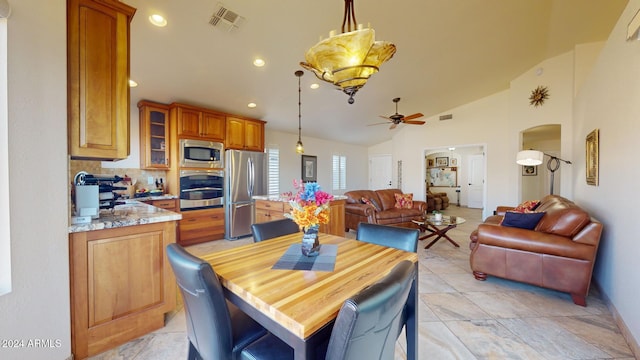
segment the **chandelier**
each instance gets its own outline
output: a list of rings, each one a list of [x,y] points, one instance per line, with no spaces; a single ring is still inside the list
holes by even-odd
[[[302,67],[313,72],[319,79],[333,84],[338,87],[349,96],[348,103],[353,105],[356,92],[365,85],[370,76],[378,71],[381,64],[392,58],[396,50],[395,44],[384,41],[375,41],[375,31],[370,28],[364,29],[356,21],[353,0],[345,0],[344,15],[342,25],[342,33],[335,35],[332,30],[329,38],[320,41],[306,52],[304,62],[299,63]],[[347,24],[347,32],[344,31]]]

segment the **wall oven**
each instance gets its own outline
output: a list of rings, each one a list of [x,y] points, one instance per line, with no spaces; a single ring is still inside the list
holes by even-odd
[[[180,157],[180,167],[213,168],[224,169],[224,146],[222,143],[216,142],[188,139],[180,139],[179,143]]]
[[[223,207],[224,181],[224,171],[220,170],[180,170],[180,207],[181,211],[218,207]]]

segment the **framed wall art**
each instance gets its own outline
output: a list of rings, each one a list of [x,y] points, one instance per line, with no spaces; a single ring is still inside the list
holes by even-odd
[[[305,182],[317,182],[317,157],[309,155],[302,155],[301,158],[302,159],[301,164],[302,171],[301,175],[301,179]]]
[[[427,159],[427,167],[429,168],[434,167],[434,159]]]
[[[436,157],[436,166],[439,167],[445,167],[449,165],[448,162],[449,158],[447,157]]]
[[[599,170],[599,129],[595,129],[587,135],[586,140],[586,184],[591,185],[598,186]]]
[[[537,176],[537,166],[531,166],[523,165],[522,168],[522,175],[525,176]]]
[[[458,159],[453,157],[449,160],[449,165],[452,167],[454,167],[458,165],[458,163],[457,165]]]

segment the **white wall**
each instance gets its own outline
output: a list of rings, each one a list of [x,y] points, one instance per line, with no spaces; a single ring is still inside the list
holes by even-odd
[[[625,41],[627,25],[640,7],[640,0],[630,0],[626,8],[610,36],[593,70],[576,97],[574,111],[575,124],[573,138],[573,149],[575,169],[574,190],[576,201],[585,207],[605,225],[595,268],[595,279],[620,315],[637,343],[640,338],[640,312],[637,305],[639,297],[640,275],[637,264],[640,253],[640,244],[638,240],[638,229],[634,225],[638,219],[638,205],[640,198],[638,187],[640,168],[633,163],[634,156],[638,153],[638,140],[640,136],[640,41]],[[585,179],[585,136],[596,128],[600,128],[599,165],[599,186],[587,185]]]
[[[420,127],[412,126],[402,126],[392,140],[394,178],[398,159],[403,161],[403,191],[414,193],[414,198],[421,199],[425,198],[425,186],[424,155],[426,150],[435,148],[460,147],[471,144],[486,146],[486,171],[488,188],[486,194],[487,202],[482,216],[488,216],[499,205],[514,203],[516,198],[515,169],[515,150],[510,150],[509,143],[504,140],[508,138],[507,126],[508,116],[508,92],[504,91],[445,112],[453,114],[453,120],[439,121],[437,116],[426,119],[426,124]]]
[[[332,191],[332,155],[343,155],[347,157],[347,187],[346,191],[357,189],[367,189],[368,183],[368,155],[366,147],[341,143],[305,136],[303,128],[302,141],[304,145],[304,154],[317,156],[318,176],[318,183],[323,190],[336,195],[345,193],[342,191]],[[301,156],[295,152],[295,145],[298,139],[297,135],[283,132],[270,130],[267,125],[265,132],[265,146],[277,145],[280,151],[280,192],[293,191],[293,179],[301,179]]]
[[[0,359],[66,359],[70,354],[70,322],[67,188],[67,172],[66,93],[66,4],[64,0],[21,0],[12,2],[12,13],[8,21],[8,95],[10,192],[12,292],[0,297],[0,339],[35,339],[52,340],[51,347],[27,347],[16,349],[0,348]]]

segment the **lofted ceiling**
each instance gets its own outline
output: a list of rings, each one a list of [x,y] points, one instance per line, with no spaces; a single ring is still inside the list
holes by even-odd
[[[384,125],[367,126],[381,121],[379,115],[391,115],[396,111],[392,98],[401,97],[398,112],[407,115],[420,112],[429,117],[508,88],[510,81],[545,59],[572,50],[575,44],[606,40],[628,0],[430,0],[394,1],[358,0],[354,3],[357,21],[375,29],[377,39],[393,42],[398,47],[395,56],[380,69],[356,95],[354,104],[348,105],[346,95],[306,71],[302,77],[302,141],[306,136],[368,146],[388,140],[399,128],[413,125],[399,125],[395,131]],[[267,128],[298,134],[298,79],[294,74],[307,49],[334,29],[339,31],[343,14],[343,0],[220,0],[123,0],[138,10],[131,24],[131,78],[140,84],[131,90],[131,103],[146,99],[165,103],[183,102],[268,121]],[[209,19],[219,2],[245,19],[238,29],[230,32],[210,26]],[[153,12],[167,17],[168,26],[161,28],[152,25],[147,19]],[[259,69],[252,64],[255,57],[262,57],[267,64]],[[317,90],[308,88],[311,83],[321,84]],[[258,105],[252,109],[246,107],[251,101]]]

